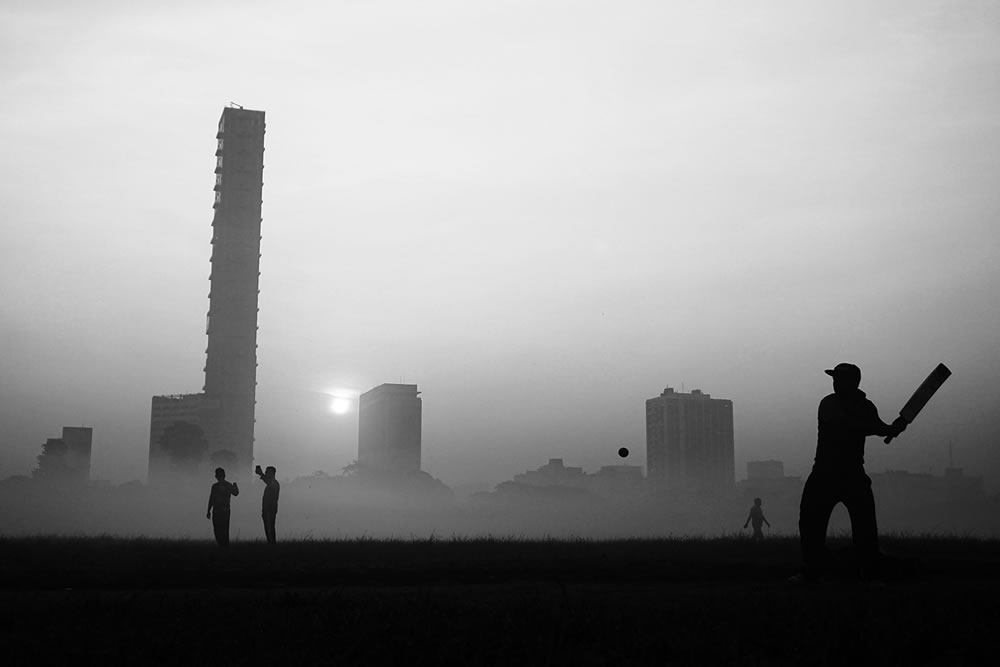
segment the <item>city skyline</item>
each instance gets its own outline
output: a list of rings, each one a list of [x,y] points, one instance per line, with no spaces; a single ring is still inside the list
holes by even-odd
[[[622,444],[634,452],[625,463],[643,464],[643,401],[666,385],[706,388],[734,401],[736,468],[750,459],[781,459],[789,475],[805,474],[815,451],[815,410],[831,385],[822,371],[846,360],[862,367],[862,387],[889,422],[930,369],[944,361],[956,374],[905,434],[888,446],[869,442],[868,469],[942,470],[950,441],[960,465],[995,489],[1000,479],[994,386],[1000,374],[996,213],[1000,101],[988,75],[1000,62],[996,10],[973,3],[810,7],[782,2],[755,8],[685,8],[638,2],[612,12],[598,4],[479,7],[430,2],[420,8],[304,5],[300,14],[248,8],[185,6],[165,17],[144,6],[4,6],[0,90],[4,91],[0,242],[0,423],[0,472],[28,474],[40,443],[64,423],[94,426],[93,477],[121,481],[145,477],[151,395],[195,389],[204,358],[212,146],[218,108],[231,101],[268,111],[265,253],[262,266],[255,452],[289,475],[338,470],[356,458],[357,414],[331,414],[328,393],[405,380],[432,396],[423,418],[423,469],[448,483],[498,482],[558,456],[592,470],[615,462]]]

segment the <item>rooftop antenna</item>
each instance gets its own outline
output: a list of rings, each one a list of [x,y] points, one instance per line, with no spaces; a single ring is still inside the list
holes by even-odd
[[[241,105],[231,101],[230,103],[231,107],[241,109],[241,110],[244,109],[243,105]]]

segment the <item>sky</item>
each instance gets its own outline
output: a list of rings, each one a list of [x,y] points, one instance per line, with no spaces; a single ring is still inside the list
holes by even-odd
[[[146,477],[150,396],[202,390],[217,121],[230,101],[266,112],[255,456],[285,477],[340,469],[357,458],[357,413],[331,413],[329,393],[337,387],[363,391],[384,382],[417,383],[423,398],[423,468],[448,484],[497,483],[557,456],[588,470],[617,463],[645,464],[644,401],[670,386],[734,401],[737,479],[751,459],[783,459],[788,474],[806,475],[815,449],[816,407],[831,385],[823,370],[845,360],[863,368],[862,386],[888,422],[938,361],[955,373],[907,432],[890,446],[869,439],[868,468],[942,473],[952,443],[956,464],[999,488],[1000,270],[995,259],[1000,233],[1000,4],[980,1],[710,2],[385,1],[295,2],[6,2],[0,5],[0,458],[0,477],[30,473],[43,442],[69,424],[94,427],[93,477],[119,482]]]

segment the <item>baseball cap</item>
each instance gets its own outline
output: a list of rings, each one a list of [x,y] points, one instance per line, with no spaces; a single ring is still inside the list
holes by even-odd
[[[859,367],[850,363],[839,363],[832,369],[828,369],[823,372],[832,377],[838,377],[853,378],[860,382],[861,372]]]

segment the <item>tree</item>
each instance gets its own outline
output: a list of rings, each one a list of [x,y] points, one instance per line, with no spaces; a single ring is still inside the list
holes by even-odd
[[[177,421],[165,429],[159,440],[160,448],[169,455],[172,464],[179,469],[188,473],[195,473],[202,462],[208,446],[203,429],[198,425],[181,421]]]

